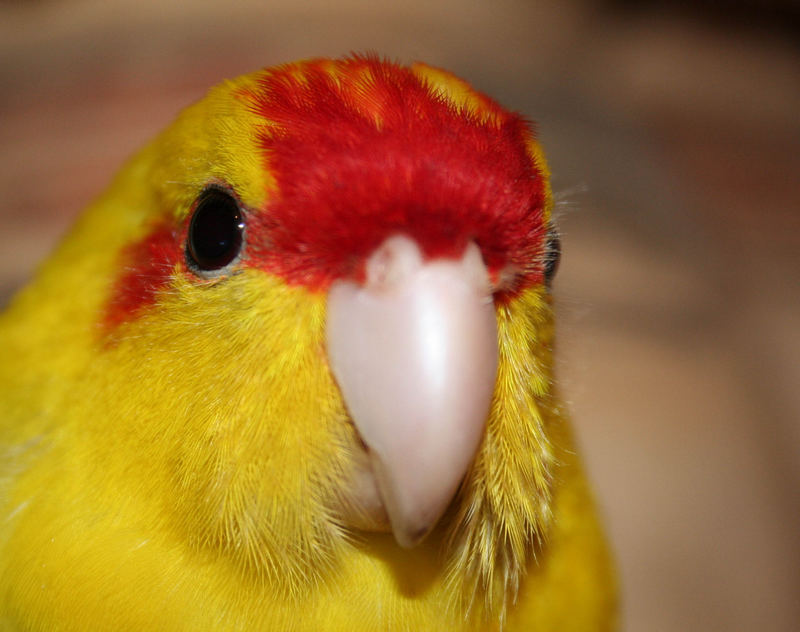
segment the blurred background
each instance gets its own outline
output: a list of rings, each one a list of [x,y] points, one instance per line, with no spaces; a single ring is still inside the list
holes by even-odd
[[[696,2],[407,0],[402,3],[310,0],[166,3],[154,0],[4,0],[0,12],[0,306],[24,282],[86,203],[101,191],[123,160],[212,84],[259,67],[303,57],[372,50],[406,62],[418,59],[453,70],[506,105],[535,119],[553,170],[565,254],[555,285],[559,314],[559,377],[570,404],[620,565],[626,631],[800,630],[800,44],[800,6],[796,1]]]

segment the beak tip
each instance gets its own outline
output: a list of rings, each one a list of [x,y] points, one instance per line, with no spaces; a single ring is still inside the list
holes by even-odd
[[[393,532],[395,539],[400,547],[406,549],[411,549],[418,545],[428,534],[431,529],[431,525],[417,525],[417,526],[402,528],[395,528],[393,525]]]

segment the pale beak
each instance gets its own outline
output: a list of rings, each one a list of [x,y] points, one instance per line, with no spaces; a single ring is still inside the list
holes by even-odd
[[[434,527],[455,494],[481,442],[495,384],[498,358],[496,319],[488,274],[477,245],[470,243],[460,258],[425,261],[416,243],[408,237],[396,236],[387,239],[367,260],[365,284],[339,280],[330,287],[327,306],[327,349],[332,370],[356,429],[366,445],[377,487],[398,544],[413,547]]]

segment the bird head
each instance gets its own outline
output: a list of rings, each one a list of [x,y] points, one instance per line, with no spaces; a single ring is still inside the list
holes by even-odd
[[[528,123],[448,73],[422,64],[405,67],[366,56],[337,60],[313,60],[260,71],[217,86],[131,161],[107,194],[90,209],[51,267],[77,260],[71,292],[82,294],[91,326],[74,335],[90,337],[82,382],[73,393],[86,411],[80,425],[106,478],[123,481],[131,497],[145,497],[158,508],[149,519],[190,545],[290,594],[325,575],[345,550],[381,532],[393,533],[397,547],[411,548],[435,540],[451,582],[503,592],[515,587],[549,523],[553,464],[551,370],[552,321],[548,285],[558,258],[547,163]]]

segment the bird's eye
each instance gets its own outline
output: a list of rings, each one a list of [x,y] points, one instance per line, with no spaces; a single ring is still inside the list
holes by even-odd
[[[547,234],[545,251],[544,270],[544,276],[545,282],[548,286],[550,285],[559,265],[561,251],[560,238],[556,229],[551,227]]]
[[[191,267],[200,272],[212,272],[223,268],[236,259],[242,248],[245,223],[243,214],[236,199],[230,194],[220,189],[211,188],[204,191],[198,198],[188,231],[187,250],[187,258]]]

